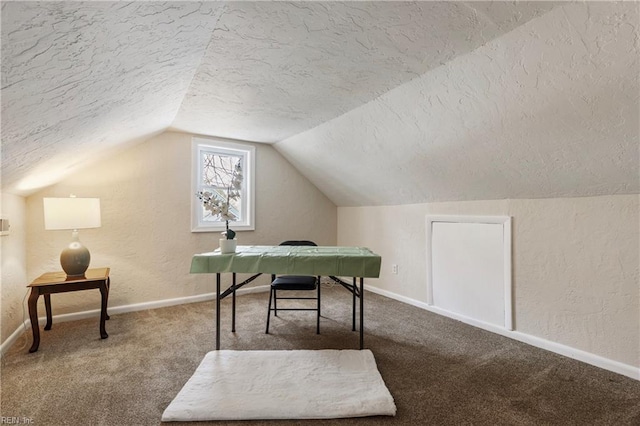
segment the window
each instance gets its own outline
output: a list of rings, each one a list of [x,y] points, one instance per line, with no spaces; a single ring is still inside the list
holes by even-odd
[[[229,220],[229,227],[235,231],[255,230],[254,220],[255,198],[254,194],[255,168],[255,147],[248,145],[225,142],[200,138],[194,138],[192,144],[192,232],[220,232],[225,230],[225,221],[215,209],[206,209],[196,194],[202,191],[212,198],[221,202],[229,201],[229,214],[236,219]],[[242,176],[240,187],[234,188],[232,183],[239,172]]]

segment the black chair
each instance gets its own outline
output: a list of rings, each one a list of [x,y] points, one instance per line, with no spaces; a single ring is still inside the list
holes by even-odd
[[[308,276],[288,275],[280,276],[272,275],[272,280],[270,292],[268,314],[266,328],[266,334],[269,334],[270,315],[272,310],[277,317],[278,310],[295,311],[317,311],[317,334],[320,334],[321,295],[320,276]],[[277,308],[277,300],[317,300],[317,308]],[[317,290],[317,297],[278,297],[278,291],[312,291]],[[302,240],[291,240],[282,242],[280,246],[318,246],[314,242]]]

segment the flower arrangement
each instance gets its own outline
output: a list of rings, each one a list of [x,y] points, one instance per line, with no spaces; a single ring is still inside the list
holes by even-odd
[[[203,204],[204,208],[214,216],[219,216],[220,220],[224,220],[226,225],[226,229],[222,234],[227,239],[232,241],[237,233],[229,228],[229,221],[237,220],[237,216],[231,209],[231,202],[240,199],[243,177],[241,164],[239,160],[234,167],[229,184],[225,190],[225,194],[222,196],[219,192],[199,191],[196,194]]]

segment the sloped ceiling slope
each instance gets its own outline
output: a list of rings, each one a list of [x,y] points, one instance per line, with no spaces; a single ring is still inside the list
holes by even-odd
[[[189,3],[176,5],[145,2],[126,3],[116,2],[2,2],[2,174],[3,186],[21,194],[54,183],[80,166],[96,160],[109,148],[154,134],[167,128],[173,121],[209,41],[217,20],[216,10],[204,5]]]
[[[639,3],[594,2],[562,5],[465,55],[461,55],[413,80],[335,119],[274,145],[339,206],[392,205],[454,200],[567,197],[640,192],[639,149]]]
[[[334,118],[372,100],[385,92],[477,47],[550,9],[553,4],[537,3],[510,4],[447,2],[270,2],[232,3],[221,17],[200,67],[173,125],[175,129],[260,142],[277,142]]]
[[[169,128],[199,134],[268,143],[277,142],[322,124],[374,99],[400,85],[471,51],[554,8],[554,3],[449,2],[2,2],[2,188],[25,195],[55,182],[77,169],[101,158],[109,150],[138,141]]]

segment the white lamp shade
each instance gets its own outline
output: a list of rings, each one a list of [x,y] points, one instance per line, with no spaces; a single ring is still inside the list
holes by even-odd
[[[67,198],[43,198],[44,208],[44,221],[46,230],[62,230],[75,229],[96,228],[101,226],[100,202],[100,198],[78,198],[71,197]]]

